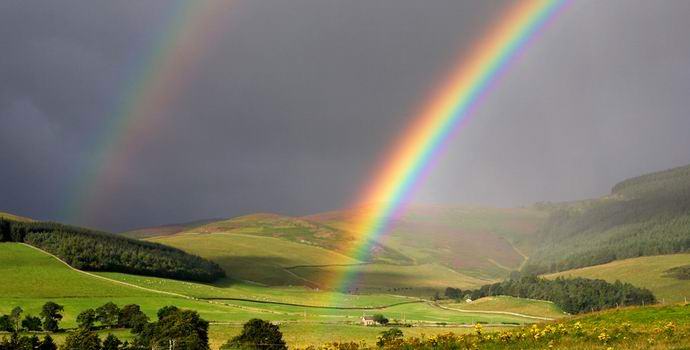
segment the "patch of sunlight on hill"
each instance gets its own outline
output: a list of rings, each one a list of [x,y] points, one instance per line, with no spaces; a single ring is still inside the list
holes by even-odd
[[[664,272],[672,268],[690,264],[690,254],[673,254],[665,255],[642,257],[615,261],[605,264],[576,269],[552,274],[545,275],[546,278],[555,278],[560,276],[569,277],[581,277],[595,279],[601,279],[611,282],[618,280],[651,290],[660,302],[672,303],[683,302],[686,298],[690,301],[690,280],[681,280],[669,276]]]
[[[285,268],[300,265],[326,265],[334,263],[356,264],[361,262],[335,252],[322,248],[293,242],[279,238],[231,233],[217,233],[207,234],[186,233],[176,235],[152,238],[151,241],[170,245],[212,260],[220,264],[227,274],[231,278],[273,286],[302,285],[317,288],[323,288],[324,280],[314,280],[306,279]]]

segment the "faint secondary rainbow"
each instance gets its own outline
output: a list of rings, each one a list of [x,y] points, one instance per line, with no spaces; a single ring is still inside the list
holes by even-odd
[[[70,198],[61,216],[70,221],[88,221],[90,217],[98,214],[98,204],[104,196],[112,195],[115,189],[113,184],[123,172],[127,171],[127,162],[155,132],[157,127],[166,120],[166,116],[173,103],[184,89],[200,60],[205,54],[221,32],[218,27],[223,24],[221,20],[232,2],[231,0],[219,0],[197,1],[177,0],[168,2],[163,25],[153,43],[134,63],[126,80],[119,98],[111,115],[107,116],[103,127],[95,134],[96,140],[93,148],[80,167],[80,172],[71,188]]]
[[[363,214],[356,215],[351,229],[358,237],[347,255],[357,257],[363,261],[368,259],[373,244],[379,240],[391,218],[401,206],[446,140],[468,117],[491,85],[526,45],[564,5],[567,0],[538,0],[534,1],[520,0],[514,7],[510,8],[468,56],[460,60],[439,88],[424,105],[420,114],[398,140],[386,158],[383,166],[375,174],[375,178],[363,191],[357,202],[359,206],[364,206]],[[356,280],[358,269],[352,268],[337,276],[332,285],[336,290],[349,290]]]

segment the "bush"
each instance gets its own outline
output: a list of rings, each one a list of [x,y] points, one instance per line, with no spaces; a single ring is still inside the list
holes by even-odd
[[[23,329],[25,329],[29,331],[39,331],[42,329],[41,326],[41,322],[40,318],[35,316],[30,315],[26,315],[21,324]]]
[[[286,350],[287,348],[278,326],[266,321],[259,319],[252,319],[245,323],[241,334],[233,338],[221,347],[221,350],[238,349],[275,350]]]

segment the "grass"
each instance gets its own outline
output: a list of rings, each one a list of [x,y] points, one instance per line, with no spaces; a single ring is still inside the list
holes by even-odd
[[[357,325],[347,324],[307,323],[281,323],[280,328],[288,345],[291,349],[305,347],[316,344],[322,344],[335,341],[340,342],[356,341],[355,342],[363,341],[369,344],[374,344],[380,333],[389,327],[365,327]],[[473,331],[471,327],[461,327],[429,325],[402,329],[406,336],[431,336],[451,332],[462,334]],[[229,339],[241,332],[241,325],[212,325],[210,329],[211,349],[216,349],[224,343],[225,339]],[[499,330],[503,328],[495,328]]]
[[[517,298],[509,296],[492,296],[475,300],[469,303],[465,302],[451,303],[444,305],[448,307],[465,310],[498,311],[504,311],[539,317],[557,318],[561,318],[568,315],[553,303],[548,301],[537,300],[521,298]]]
[[[357,280],[351,284],[350,289],[368,293],[388,293],[427,297],[433,296],[436,291],[442,291],[449,286],[456,286],[462,288],[474,288],[494,281],[481,279],[461,274],[447,267],[435,264],[411,265],[401,265],[381,264],[374,264],[355,266],[324,266],[315,268],[309,267],[296,268],[291,270],[311,280],[333,281],[337,279],[348,271],[356,270]]]
[[[152,237],[148,240],[170,245],[218,262],[232,279],[253,282],[269,286],[303,286],[327,290],[347,270],[357,270],[358,281],[348,289],[369,293],[390,293],[428,297],[449,287],[473,288],[499,280],[524,263],[525,257],[518,246],[533,234],[545,216],[544,212],[529,208],[501,209],[470,207],[447,207],[417,206],[410,209],[392,222],[390,234],[386,235],[381,248],[375,250],[384,252],[370,264],[358,266],[338,266],[363,263],[345,254],[342,247],[360,234],[351,232],[351,223],[363,213],[342,211],[297,218],[271,214],[257,214],[208,223],[180,234]]]
[[[33,221],[33,220],[29,218],[16,215],[4,212],[0,212],[0,218],[5,219],[13,220],[15,221],[28,222]]]
[[[326,289],[347,270],[358,270],[358,280],[350,289],[370,293],[388,293],[430,297],[437,291],[442,291],[449,285],[466,288],[476,287],[493,281],[468,276],[443,266],[433,264],[411,265],[397,265],[380,263],[361,265],[359,261],[320,247],[297,243],[280,238],[234,233],[188,233],[169,236],[152,238],[151,241],[167,244],[218,262],[232,279],[243,281],[251,281],[270,286],[306,286],[311,288]],[[330,265],[335,261],[341,264],[352,264],[357,266]]]
[[[406,339],[394,344],[387,345],[384,349],[471,349],[494,350],[541,349],[583,349],[587,350],[622,349],[655,349],[659,350],[680,349],[688,349],[690,345],[690,305],[674,305],[661,307],[654,306],[616,309],[575,317],[569,317],[556,322],[550,322],[523,327],[499,329],[489,329],[478,325],[472,328],[458,329],[447,329],[439,335],[427,333],[421,334],[414,329],[402,328],[403,334]],[[366,344],[346,347],[331,346],[327,349],[336,349],[340,348],[364,350],[378,349],[372,340],[365,339]],[[344,341],[348,343],[359,339],[353,337]],[[336,336],[326,342],[340,341]]]
[[[109,282],[96,279],[72,270],[52,257],[30,247],[15,243],[0,243],[0,276],[3,276],[5,283],[0,283],[0,295],[5,298],[66,298],[91,297],[155,296],[155,294],[134,288],[128,288]]]
[[[375,310],[345,310],[262,303],[267,301],[324,306],[368,307],[386,305],[415,300],[404,297],[384,294],[368,295],[352,295],[311,290],[303,287],[271,288],[222,280],[218,285],[201,284],[151,277],[137,276],[115,273],[99,273],[98,275],[143,287],[183,294],[192,298],[177,297],[144,290],[91,276],[71,269],[57,260],[28,246],[15,243],[1,243],[0,248],[0,272],[5,280],[12,282],[0,284],[0,313],[7,314],[14,306],[21,306],[27,314],[37,315],[45,301],[54,301],[65,307],[63,321],[61,327],[69,329],[75,327],[77,314],[86,308],[95,308],[111,300],[120,306],[137,303],[150,318],[155,318],[156,311],[167,304],[198,311],[203,318],[211,322],[211,340],[213,344],[220,344],[238,332],[241,324],[251,318],[260,318],[281,323],[286,337],[291,344],[317,343],[330,337],[339,337],[333,339],[360,339],[373,340],[382,328],[371,328],[358,325],[359,318],[364,314],[382,313],[391,319],[402,319],[415,325],[409,332],[432,334],[453,328],[458,329],[457,324],[469,324],[482,322],[500,325],[506,323],[527,323],[533,320],[507,315],[490,315],[478,313],[465,313],[442,309],[427,302],[397,305]],[[439,323],[453,324],[457,326],[445,328],[436,327]],[[247,298],[255,302],[224,299],[221,298]],[[221,300],[200,300],[212,297]],[[56,337],[60,341],[65,334]]]
[[[317,280],[310,280],[289,272],[284,268],[299,265],[314,265],[329,264],[335,261],[353,264],[361,262],[323,248],[297,243],[278,238],[234,233],[188,233],[149,239],[152,241],[170,245],[215,261],[226,271],[227,275],[235,279],[257,282],[261,284],[272,286],[298,285],[318,288],[327,281]]]
[[[690,299],[690,280],[682,280],[669,276],[665,271],[675,267],[687,265],[690,260],[690,254],[674,254],[670,255],[651,256],[620,260],[605,264],[576,269],[553,274],[546,275],[547,278],[566,277],[580,277],[605,280],[611,282],[618,280],[651,290],[660,302],[671,303],[684,302],[686,298]]]
[[[540,224],[545,220],[547,213],[533,208],[517,208],[507,209],[464,206],[460,207],[425,206],[411,206],[391,221],[389,233],[384,237],[383,244],[410,258],[416,264],[435,264],[444,266],[463,274],[482,279],[496,280],[505,277],[511,270],[518,269],[525,260],[524,254],[530,251],[529,239],[537,230]],[[344,230],[353,230],[352,223],[367,212],[367,206],[347,211],[332,212],[308,216],[306,219]]]

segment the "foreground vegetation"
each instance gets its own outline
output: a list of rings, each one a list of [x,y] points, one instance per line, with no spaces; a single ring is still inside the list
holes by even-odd
[[[214,262],[186,253],[182,250],[159,244],[135,240],[82,228],[47,222],[20,222],[0,218],[0,242],[23,242],[47,251],[55,255],[75,268],[93,271],[112,271],[197,281],[210,282],[225,276],[225,272]]]
[[[467,328],[465,332],[445,332],[433,335],[418,334],[413,328],[381,327],[368,327],[378,333],[376,341],[357,340],[335,341],[331,334],[330,341],[320,345],[309,345],[290,348],[315,350],[420,349],[543,349],[683,349],[690,345],[690,305],[676,305],[661,307],[640,307],[615,309],[562,320],[522,327],[491,330],[479,323]],[[61,349],[78,350],[109,350],[178,349],[265,349],[284,350],[289,347],[284,338],[281,325],[259,319],[252,319],[245,323],[235,335],[228,336],[224,342],[211,345],[209,341],[209,323],[193,311],[167,306],[158,310],[155,322],[140,317],[136,307],[124,320],[132,323],[120,325],[132,330],[129,337],[123,341],[109,330],[107,335],[95,332],[97,321],[101,327],[118,324],[123,318],[121,309],[109,325],[103,321],[102,311],[84,310],[81,314],[79,327],[65,335]],[[56,350],[52,335],[47,335],[42,342],[34,335],[22,336],[15,332],[0,341],[0,350]],[[318,327],[313,327],[312,332],[320,331]],[[100,316],[88,318],[88,314]]]
[[[690,347],[690,305],[677,305],[662,307],[644,307],[617,309],[567,319],[563,321],[540,324],[493,332],[488,330],[480,324],[475,325],[470,333],[460,334],[450,332],[433,336],[408,336],[405,329],[392,328],[381,332],[376,343],[352,341],[346,342],[332,342],[317,346],[310,346],[303,349],[338,350],[399,349],[421,350],[442,349],[575,349],[684,349]]]

